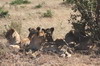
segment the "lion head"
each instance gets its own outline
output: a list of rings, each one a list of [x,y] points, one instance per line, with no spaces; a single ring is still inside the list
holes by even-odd
[[[5,35],[6,38],[10,44],[16,44],[20,43],[21,39],[20,40],[20,36],[16,30],[11,28],[12,29],[7,30],[6,34]]]

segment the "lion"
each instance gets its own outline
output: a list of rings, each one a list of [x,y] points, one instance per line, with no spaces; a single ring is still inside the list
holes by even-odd
[[[42,45],[45,41],[45,32],[43,30],[42,31],[40,27],[38,27],[35,29],[29,28],[30,33],[28,37],[30,38],[29,50],[30,48],[32,51],[36,51],[40,49]]]
[[[52,28],[42,29],[43,32],[44,30],[46,40],[48,41],[46,42],[53,42],[54,41],[52,36],[54,31],[54,27],[50,27]]]
[[[21,41],[20,35],[18,33],[15,29],[12,28],[8,30],[7,31],[5,35],[5,36],[9,43],[14,45],[15,44],[19,44]]]

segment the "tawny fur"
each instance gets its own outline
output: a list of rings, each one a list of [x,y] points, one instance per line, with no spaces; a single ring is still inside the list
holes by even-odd
[[[20,35],[18,33],[15,29],[9,29],[6,34],[5,36],[10,44],[19,44],[21,40]]]
[[[26,46],[30,44],[30,39],[29,38],[25,38],[21,40],[20,45],[21,47]]]
[[[12,33],[12,38],[16,39],[15,40],[16,44],[20,43],[21,39],[20,36],[17,31],[14,31],[13,35]]]

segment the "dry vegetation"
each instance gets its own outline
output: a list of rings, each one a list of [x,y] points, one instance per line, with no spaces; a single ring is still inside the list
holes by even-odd
[[[29,35],[28,34],[28,30],[26,30],[30,27],[35,27],[40,26],[44,28],[51,27],[53,26],[56,29],[54,33],[54,37],[55,39],[58,38],[63,38],[67,32],[71,29],[71,25],[67,23],[69,22],[67,20],[69,19],[71,11],[71,8],[70,8],[60,5],[62,2],[62,0],[58,0],[54,1],[49,0],[45,1],[47,0],[40,0],[42,1],[36,0],[31,0],[31,3],[29,4],[25,4],[14,6],[7,4],[5,5],[4,9],[9,11],[10,16],[5,18],[6,19],[1,19],[0,22],[1,25],[0,26],[3,30],[4,29],[4,25],[6,24],[10,24],[12,22],[22,22],[22,33],[23,31],[22,35],[25,36]],[[41,16],[48,10],[51,10],[53,15],[52,17],[54,18],[45,18]],[[11,2],[11,0],[7,1],[9,0],[5,0],[5,3],[4,1],[0,1],[1,6],[7,2],[9,2],[7,3]],[[34,9],[35,6],[39,4],[43,4],[41,8],[37,9]]]
[[[60,4],[64,1],[62,0],[28,0],[32,3],[26,4],[16,5],[12,5],[8,4],[13,0],[1,0],[0,3],[1,8],[3,5],[3,8],[9,12],[9,16],[8,16],[4,18],[0,18],[0,29],[1,27],[0,32],[1,30],[0,35],[5,31],[5,29],[4,25],[9,25],[13,22],[17,22],[22,24],[21,33],[21,37],[28,37],[26,36],[30,33],[28,33],[28,28],[31,27],[35,27],[35,28],[39,26],[45,28],[54,27],[55,29],[53,36],[54,39],[60,38],[64,38],[67,33],[71,30],[71,25],[72,24],[68,23],[68,19],[70,18],[70,13],[73,13],[72,9],[71,11],[71,6],[67,6]],[[80,54],[76,53],[78,54],[73,54],[72,57],[68,58],[62,58],[55,54],[45,54],[41,52],[39,56],[36,59],[31,57],[32,56],[27,56],[17,52],[16,50],[12,51],[7,51],[7,54],[6,51],[1,51],[0,49],[0,52],[4,52],[4,54],[3,59],[0,59],[0,66],[100,66],[100,59],[99,55],[91,54],[93,55],[84,55]],[[52,12],[52,18],[47,18],[43,17],[43,15],[47,10],[51,10]],[[7,46],[6,40],[4,38],[0,37],[0,44],[6,44]],[[41,6],[39,5],[39,8],[35,8],[38,4],[42,4]],[[11,48],[7,48],[10,50],[11,50]],[[1,45],[0,47],[1,49]],[[7,50],[6,48],[5,50]],[[0,57],[2,57],[1,55]]]

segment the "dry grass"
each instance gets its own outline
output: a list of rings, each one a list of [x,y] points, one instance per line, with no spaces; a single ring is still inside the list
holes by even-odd
[[[28,30],[26,30],[30,27],[35,27],[40,26],[44,28],[53,27],[55,28],[54,37],[54,39],[59,38],[64,38],[65,34],[71,29],[71,25],[67,23],[69,22],[66,20],[68,20],[72,11],[71,12],[71,8],[67,7],[67,8],[64,6],[60,5],[60,3],[64,2],[61,0],[40,0],[42,1],[36,0],[30,0],[31,2],[31,3],[26,5],[22,4],[24,5],[19,5],[15,7],[16,6],[11,6],[10,8],[9,4],[6,4],[4,8],[4,9],[9,11],[10,16],[5,18],[6,19],[1,19],[0,24],[1,24],[0,27],[2,27],[2,29],[0,29],[1,30],[5,29],[4,28],[5,23],[6,25],[11,23],[12,22],[19,21],[17,22],[22,22],[22,36],[25,36],[25,38],[28,34]],[[53,14],[53,18],[42,18],[41,15],[48,10],[52,10]],[[38,4],[40,3],[44,3],[45,4],[41,7],[43,8],[38,9],[34,9],[34,7]],[[7,0],[3,1],[0,1],[0,5],[1,3],[2,5],[7,2],[9,2],[12,0]],[[22,8],[23,7],[25,8]]]
[[[10,23],[9,28],[13,28],[14,29],[20,34],[21,33],[22,23],[20,22],[11,22],[11,25]]]

